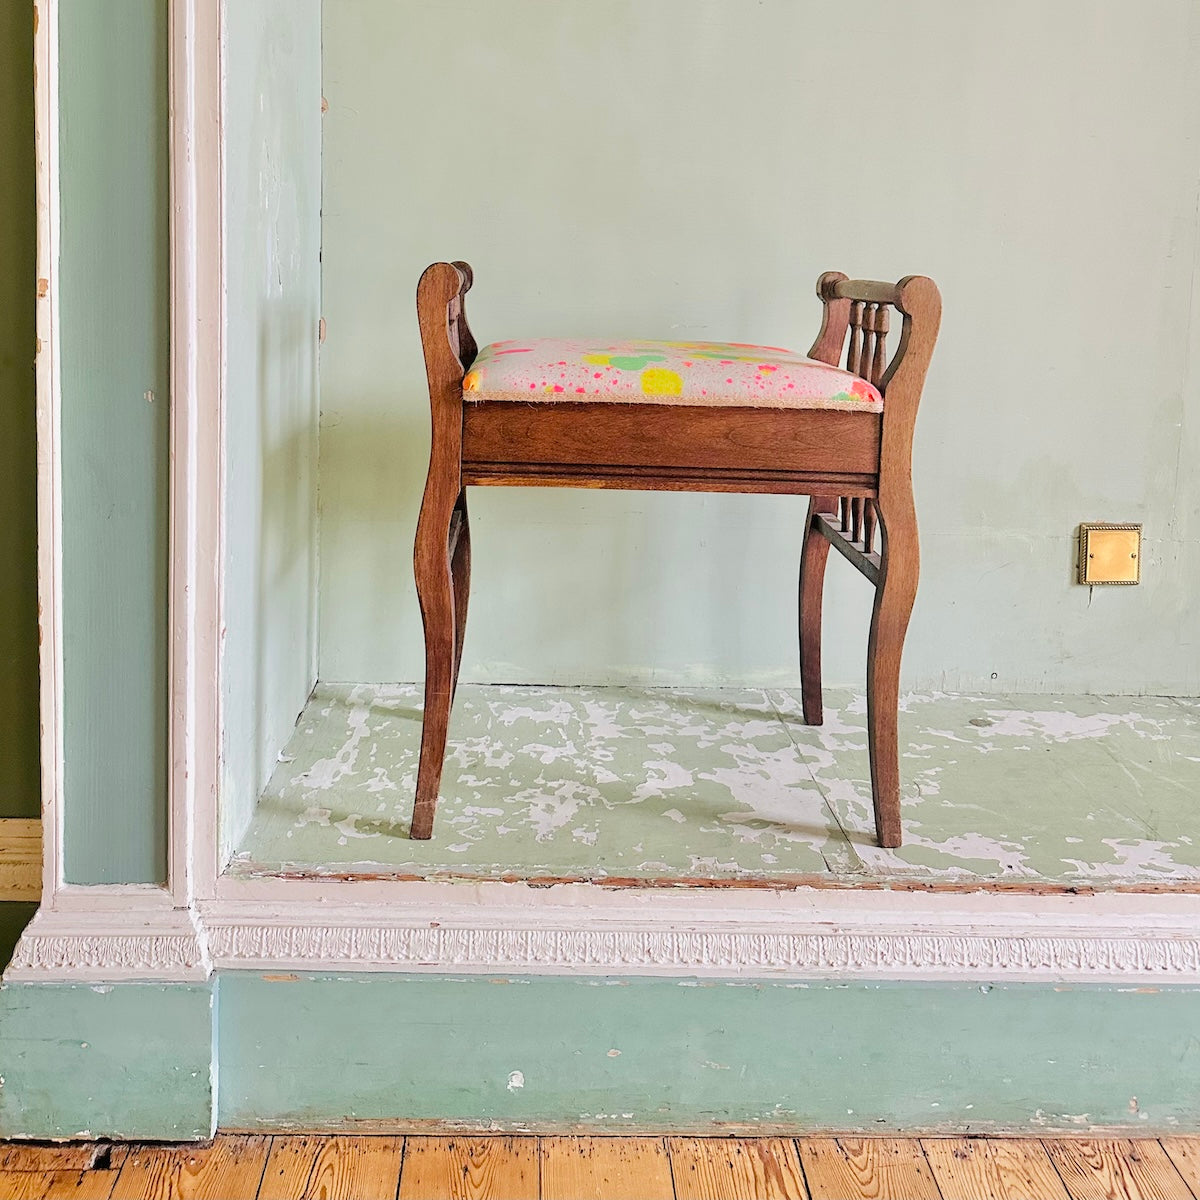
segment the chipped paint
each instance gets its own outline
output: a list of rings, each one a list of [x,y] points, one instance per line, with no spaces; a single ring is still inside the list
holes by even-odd
[[[482,877],[551,882],[587,878],[613,885],[790,886],[813,883],[876,886],[1144,887],[1200,884],[1200,841],[1192,799],[1200,790],[1200,713],[1194,705],[1156,698],[998,698],[927,693],[904,696],[905,846],[885,851],[874,844],[863,696],[830,691],[822,728],[802,724],[798,694],[789,691],[471,686],[461,688],[452,723],[441,805],[433,841],[416,844],[407,835],[420,732],[420,696],[415,686],[319,685],[271,779],[233,871],[240,873]]]

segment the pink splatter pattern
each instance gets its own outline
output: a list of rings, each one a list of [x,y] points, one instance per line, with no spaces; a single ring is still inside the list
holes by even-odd
[[[785,349],[738,343],[647,341],[604,342],[576,340],[542,339],[493,343],[483,348],[463,381],[465,401],[551,401],[574,400],[795,408],[828,408],[882,412],[883,398],[875,387],[851,373]]]

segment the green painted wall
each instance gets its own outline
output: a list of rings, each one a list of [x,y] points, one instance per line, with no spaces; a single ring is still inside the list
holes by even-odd
[[[1192,0],[1097,6],[1088,0],[987,5],[867,0],[853,9],[780,0],[622,0],[593,4],[333,0],[325,6],[324,310],[330,334],[322,353],[322,677],[329,680],[412,680],[422,676],[421,637],[409,559],[428,446],[428,413],[412,297],[419,270],[432,259],[466,257],[476,267],[471,320],[480,340],[545,335],[723,338],[808,347],[820,316],[811,285],[828,267],[891,279],[915,270],[935,276],[945,293],[944,327],[916,437],[924,577],[904,665],[907,683],[921,688],[1194,692],[1200,685],[1193,602],[1200,585],[1200,476],[1186,468],[1199,449],[1194,303],[1200,158],[1192,117],[1200,108],[1200,23]],[[804,500],[478,489],[473,500],[474,587],[463,678],[511,681],[791,682],[796,678],[795,583]],[[1089,591],[1072,583],[1074,529],[1081,520],[1145,521],[1144,585]],[[869,595],[861,580],[838,561],[830,569],[825,660],[830,684],[862,679]]]
[[[259,795],[316,679],[317,493],[317,355],[320,302],[321,91],[320,0],[238,0],[225,7],[227,266],[226,522],[222,845],[227,855],[241,837]]]
[[[61,259],[59,270],[62,402],[65,874],[70,883],[162,881],[166,870],[167,687],[166,673],[169,338],[167,7],[159,0],[73,0],[59,6],[60,63]]]
[[[0,817],[36,817],[40,813],[36,548],[35,393],[34,372],[35,337],[36,237],[32,5],[10,1],[0,5]]]

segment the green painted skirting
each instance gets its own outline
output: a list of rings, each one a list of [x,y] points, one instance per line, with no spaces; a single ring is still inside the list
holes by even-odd
[[[215,1011],[212,985],[80,985],[29,984],[0,987],[0,1136],[47,1139],[105,1137],[194,1141],[211,1135],[214,1079],[212,1052]]]
[[[1042,1132],[1104,1126],[1135,1130],[1200,1129],[1200,989],[1120,990],[1099,987],[738,983],[642,979],[502,978],[429,976],[275,977],[233,972],[220,979],[220,1124],[232,1128],[341,1128],[378,1122],[443,1121],[502,1127],[720,1131],[734,1129],[907,1131],[1026,1130]]]
[[[686,1131],[1049,1132],[1109,1128],[1146,1133],[1200,1131],[1200,989],[1124,989],[1035,985],[808,984],[546,977],[348,976],[227,973],[215,985],[11,985],[0,990],[0,1137],[106,1136],[179,1140],[207,1137],[212,1120],[214,1020],[219,1057],[219,1122],[226,1129],[374,1129],[436,1125],[479,1128]]]

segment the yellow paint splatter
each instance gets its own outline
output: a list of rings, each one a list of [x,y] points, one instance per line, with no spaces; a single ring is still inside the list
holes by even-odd
[[[641,384],[644,395],[682,395],[683,385],[683,379],[677,372],[663,368],[647,368],[641,374]]]
[[[583,361],[590,365],[606,366],[610,364],[610,355],[598,353],[583,354]]]
[[[479,390],[480,376],[477,371],[470,371],[465,377],[463,383],[463,392],[471,391],[471,392]]]

